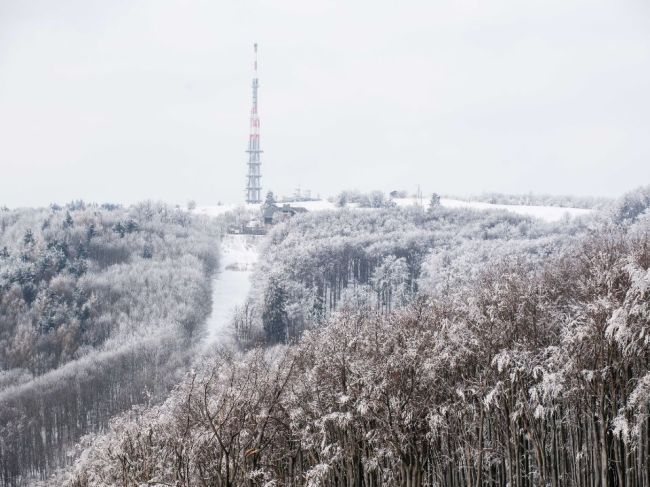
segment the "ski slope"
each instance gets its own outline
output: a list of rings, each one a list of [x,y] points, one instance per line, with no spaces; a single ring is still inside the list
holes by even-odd
[[[244,303],[250,290],[250,277],[254,266],[258,258],[257,248],[260,238],[259,236],[245,235],[234,235],[226,234],[221,243],[221,258],[220,269],[214,277],[212,285],[212,311],[206,322],[206,335],[203,343],[206,348],[216,343],[227,344],[232,343],[232,336],[230,330],[230,326],[236,308]]]

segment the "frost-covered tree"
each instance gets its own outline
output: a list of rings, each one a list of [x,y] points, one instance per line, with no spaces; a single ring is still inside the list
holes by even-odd
[[[272,191],[268,191],[265,197],[264,206],[267,207],[275,205],[276,203],[275,197],[273,192]]]
[[[269,280],[264,295],[264,304],[262,314],[262,321],[267,343],[272,344],[286,341],[287,335],[288,317],[286,307],[286,293],[282,283],[278,277],[272,276]]]
[[[0,248],[6,249],[0,261],[0,485],[14,485],[48,473],[54,466],[68,462],[67,450],[85,433],[106,427],[112,416],[131,407],[134,403],[160,399],[178,380],[177,372],[186,366],[200,327],[209,312],[211,275],[217,265],[219,229],[188,218],[185,213],[158,204],[147,203],[129,208],[103,209],[94,205],[74,204],[65,211],[24,209],[0,212]]]
[[[485,247],[476,240],[444,247],[427,262],[426,282],[446,260],[453,289],[442,292],[424,287],[405,305],[380,313],[373,304],[375,288],[399,261],[396,249],[413,249],[386,230],[387,241],[369,240],[380,256],[379,248],[393,250],[379,258],[365,284],[353,283],[343,288],[338,306],[321,325],[307,330],[295,344],[239,353],[221,352],[203,369],[189,373],[164,404],[150,409],[136,409],[117,420],[105,434],[86,438],[83,452],[63,483],[74,487],[153,484],[172,485],[412,486],[650,486],[650,393],[650,294],[650,220],[640,217],[631,225],[600,221],[588,234],[570,233],[565,241],[559,231],[539,242],[509,242],[513,246],[498,253],[502,238]],[[277,229],[270,239],[280,246],[330,232],[330,245],[315,245],[292,260],[280,253],[268,254],[282,263],[301,264],[272,277],[291,290],[291,280],[321,275],[307,273],[313,264],[326,276],[354,254],[352,240],[332,238],[332,226],[304,228],[311,219]],[[464,214],[467,236],[511,235],[514,231],[541,236],[540,227],[503,224],[499,218],[476,219]],[[371,226],[379,223],[371,218],[355,220],[343,215],[334,219],[343,233],[355,228],[350,222]],[[477,266],[476,271],[460,278],[452,274]],[[386,228],[405,228],[385,218],[382,223]],[[431,221],[451,217],[442,210]],[[480,255],[463,257],[464,252]]]
[[[433,193],[431,196],[428,209],[429,211],[433,211],[433,209],[439,206],[440,206],[440,197],[437,193]]]

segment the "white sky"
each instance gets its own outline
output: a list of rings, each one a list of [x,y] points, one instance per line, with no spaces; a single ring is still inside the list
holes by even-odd
[[[181,204],[192,198],[201,204],[241,201],[245,182],[252,46],[256,39],[260,45],[260,99],[263,187],[285,195],[298,186],[326,196],[348,188],[414,191],[418,183],[427,192],[466,194],[487,191],[616,195],[650,181],[650,3],[645,0],[333,1],[280,0],[271,2],[240,0],[180,1],[0,0],[0,206],[42,205],[73,200],[129,202],[152,198]]]

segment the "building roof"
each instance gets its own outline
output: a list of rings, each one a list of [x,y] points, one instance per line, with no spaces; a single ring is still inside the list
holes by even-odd
[[[294,207],[284,203],[282,207],[273,204],[273,205],[264,206],[262,212],[264,219],[272,219],[277,212],[287,215],[293,216],[297,213],[305,213],[309,211],[303,207]]]

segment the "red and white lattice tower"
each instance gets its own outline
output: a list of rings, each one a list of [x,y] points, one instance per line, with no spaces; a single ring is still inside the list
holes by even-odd
[[[261,162],[260,155],[262,151],[260,148],[260,125],[258,113],[258,93],[257,60],[257,43],[254,43],[254,50],[255,57],[254,64],[254,73],[252,83],[252,105],[250,117],[250,133],[247,153],[249,154],[248,165],[248,172],[246,190],[246,203],[259,203],[262,201],[261,196],[261,174],[260,170]]]

